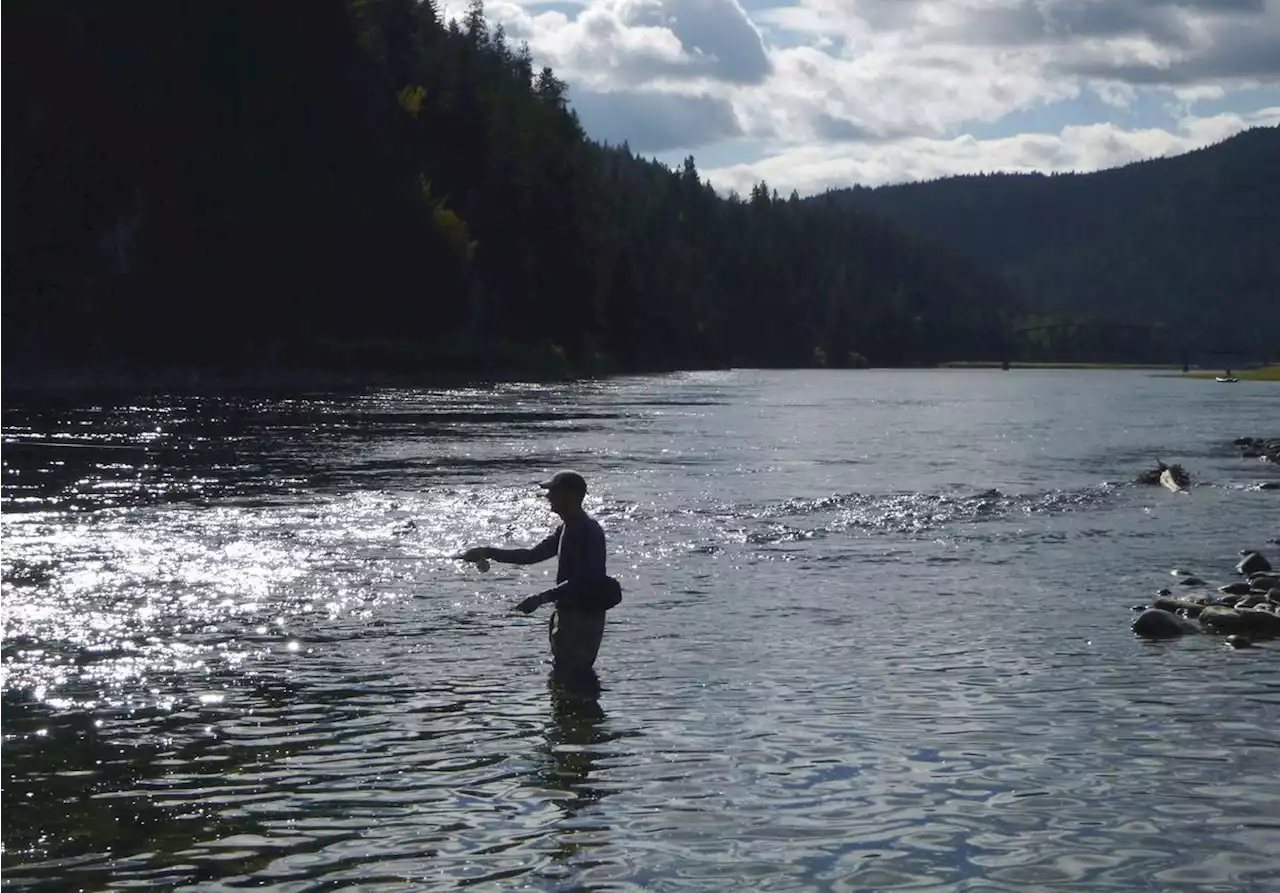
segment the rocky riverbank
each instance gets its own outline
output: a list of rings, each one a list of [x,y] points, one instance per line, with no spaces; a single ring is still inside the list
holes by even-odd
[[[1206,591],[1209,584],[1203,579],[1187,571],[1173,570],[1179,592],[1162,587],[1152,604],[1134,607],[1142,612],[1132,623],[1133,632],[1143,638],[1169,638],[1202,632],[1226,635],[1228,644],[1237,647],[1249,647],[1257,640],[1280,638],[1280,575],[1263,555],[1253,550],[1243,550],[1233,572],[1243,579]]]
[[[1233,443],[1240,451],[1241,457],[1247,459],[1260,459],[1280,464],[1280,437],[1254,437],[1246,436],[1235,439]]]

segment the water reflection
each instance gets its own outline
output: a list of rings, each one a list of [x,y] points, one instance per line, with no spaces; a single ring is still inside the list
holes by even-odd
[[[545,854],[549,864],[542,865],[536,873],[544,877],[563,880],[600,862],[593,854],[607,851],[612,843],[611,827],[599,806],[609,792],[591,776],[599,774],[601,760],[607,756],[607,744],[623,736],[608,728],[608,717],[599,700],[603,690],[598,674],[589,669],[572,671],[552,670],[546,679],[551,712],[541,741],[535,748],[541,764],[524,780],[544,797],[549,791],[560,814],[553,820]]]
[[[534,778],[535,783],[553,791],[563,792],[566,796],[557,798],[558,804],[570,818],[596,804],[605,793],[589,785],[589,777],[601,755],[600,746],[613,739],[606,726],[607,716],[599,701],[603,689],[595,670],[567,672],[553,670],[549,675],[547,684],[550,698],[551,717],[539,750],[548,760]]]
[[[53,890],[151,885],[158,889],[570,889],[1130,890],[1158,880],[1169,889],[1267,890],[1277,871],[1280,726],[1274,646],[1230,653],[1206,636],[1148,648],[1128,634],[1128,604],[1186,564],[1209,575],[1273,524],[1275,494],[1203,487],[1191,499],[1107,484],[1152,443],[1198,460],[1205,477],[1243,478],[1234,450],[1213,453],[1249,391],[1212,392],[1205,405],[1132,376],[1106,400],[1059,414],[1077,379],[1019,396],[1029,377],[733,374],[453,391],[167,401],[42,411],[7,408],[4,462],[4,853],[6,886]],[[593,512],[609,528],[610,568],[627,577],[629,597],[612,617],[599,676],[544,676],[541,621],[508,615],[513,591],[536,591],[551,569],[502,567],[484,575],[446,559],[468,542],[537,540],[548,520],[529,484],[567,463],[599,480]],[[1176,405],[1195,425],[1173,426],[1154,405]],[[1248,418],[1276,417],[1275,402],[1251,406]],[[87,447],[41,446],[61,437]]]

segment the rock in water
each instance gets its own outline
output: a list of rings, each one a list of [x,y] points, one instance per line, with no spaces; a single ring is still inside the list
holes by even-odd
[[[1179,615],[1184,615],[1190,617],[1197,617],[1205,607],[1205,601],[1182,597],[1174,597],[1160,596],[1150,607]]]
[[[1272,566],[1266,558],[1256,551],[1252,550],[1240,550],[1241,559],[1236,566],[1236,572],[1241,575],[1248,575],[1272,571]]]
[[[1149,638],[1166,638],[1177,637],[1197,631],[1195,625],[1168,611],[1153,608],[1144,611],[1140,616],[1133,621],[1132,630],[1137,635]]]
[[[1253,647],[1253,643],[1246,637],[1234,634],[1227,637],[1226,641],[1228,645],[1234,648],[1246,648]]]
[[[1280,616],[1262,609],[1239,609],[1216,606],[1208,606],[1199,614],[1199,622],[1206,627],[1217,631],[1229,633],[1243,633],[1269,637],[1280,635]]]

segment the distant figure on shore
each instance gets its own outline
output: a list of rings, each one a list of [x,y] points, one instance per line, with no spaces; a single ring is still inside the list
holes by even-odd
[[[487,560],[524,565],[536,563],[558,555],[557,586],[524,599],[515,607],[527,615],[548,602],[557,606],[549,621],[549,637],[555,671],[561,674],[584,673],[590,671],[596,659],[603,635],[607,610],[621,602],[621,585],[606,574],[606,542],[604,532],[599,523],[585,512],[582,505],[587,489],[585,479],[574,471],[562,471],[541,484],[552,509],[563,521],[552,533],[530,549],[507,549],[484,546],[472,548],[461,555],[462,560],[476,562]]]

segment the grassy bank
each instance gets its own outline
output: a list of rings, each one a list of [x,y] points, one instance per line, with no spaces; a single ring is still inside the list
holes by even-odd
[[[1025,369],[1105,370],[1180,370],[1181,366],[1170,364],[1085,363],[1063,362],[1025,362],[1019,361],[1009,363],[1010,370]],[[952,361],[938,364],[938,368],[969,369],[999,369],[1003,366],[1000,362],[984,361]]]

